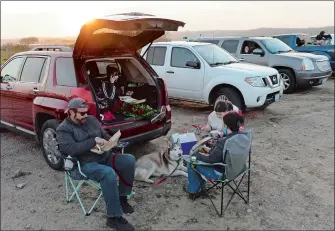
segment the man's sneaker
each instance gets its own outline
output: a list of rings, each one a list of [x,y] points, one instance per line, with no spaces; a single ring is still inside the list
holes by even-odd
[[[124,213],[127,214],[131,214],[135,211],[134,210],[130,204],[128,202],[127,196],[120,196],[120,204]]]
[[[111,228],[116,230],[117,231],[133,231],[134,229],[134,228],[125,218],[121,217],[108,217],[107,220],[106,225]]]

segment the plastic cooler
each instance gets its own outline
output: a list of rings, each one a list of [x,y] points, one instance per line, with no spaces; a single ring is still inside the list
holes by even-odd
[[[197,143],[197,139],[194,133],[176,133],[171,136],[171,142],[173,143],[177,142],[178,138],[180,141],[181,147],[183,151],[183,155],[189,155],[190,151],[195,144]]]

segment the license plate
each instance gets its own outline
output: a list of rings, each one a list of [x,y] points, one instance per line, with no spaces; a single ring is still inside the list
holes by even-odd
[[[278,101],[280,99],[280,95],[278,94],[276,94],[275,97],[275,101]]]

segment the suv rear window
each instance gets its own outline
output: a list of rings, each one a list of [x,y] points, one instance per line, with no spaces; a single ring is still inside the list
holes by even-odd
[[[224,41],[221,47],[228,51],[230,53],[236,53],[239,42],[238,40],[228,40]]]
[[[62,86],[76,87],[77,85],[77,80],[75,71],[74,67],[74,63],[72,58],[67,58],[63,57],[65,58],[57,58],[56,63],[56,75],[57,85]]]
[[[165,62],[166,49],[168,48],[164,47],[161,47],[158,46],[154,47],[150,47],[148,51],[147,57],[146,58],[147,62],[151,65],[160,66],[164,66]]]
[[[24,65],[21,76],[20,81],[26,82],[37,83],[41,82],[45,71],[45,67],[44,69],[46,58],[38,57],[28,57],[25,62]]]

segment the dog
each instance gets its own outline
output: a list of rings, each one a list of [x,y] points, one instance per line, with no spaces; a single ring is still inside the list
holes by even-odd
[[[135,167],[135,181],[142,181],[153,184],[155,182],[149,178],[152,176],[158,177],[163,176],[168,176],[172,173],[174,169],[176,169],[174,173],[170,176],[183,176],[187,177],[187,168],[183,164],[182,157],[182,153],[181,145],[179,139],[174,143],[168,142],[168,146],[167,150],[159,152],[152,153],[141,157],[137,160]]]

